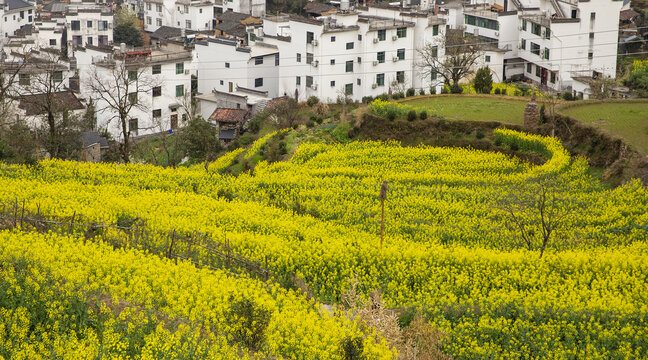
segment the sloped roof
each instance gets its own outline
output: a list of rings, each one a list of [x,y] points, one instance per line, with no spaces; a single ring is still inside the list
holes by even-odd
[[[631,9],[627,9],[629,10],[624,10],[620,12],[619,16],[621,21],[629,21],[636,17],[640,15],[640,14],[636,12]]]
[[[337,10],[337,8],[333,5],[314,2],[308,2],[303,8],[305,11],[309,13],[320,14],[331,11],[332,10]]]
[[[232,21],[240,23],[241,21],[246,19],[251,16],[251,15],[244,13],[230,11],[226,11],[218,16],[217,17],[218,20],[223,21]]]
[[[5,0],[5,3],[10,11],[13,10],[24,8],[33,7],[33,5],[23,0]]]
[[[47,98],[47,94],[36,94],[34,95],[23,95],[19,97],[19,108],[25,110],[27,116],[38,115],[44,114],[45,110],[41,104],[44,104]],[[83,105],[75,95],[73,92],[68,90],[54,93],[54,101],[61,109],[76,110],[84,109]]]
[[[243,123],[246,118],[248,114],[248,110],[242,109],[217,108],[212,114],[208,120],[218,122],[237,123]]]
[[[90,131],[82,133],[82,139],[83,147],[87,147],[95,144],[98,143],[100,144],[100,148],[108,148],[109,146],[107,140],[103,137],[100,136],[98,132],[94,131]]]
[[[179,37],[182,35],[181,28],[175,27],[165,26],[161,26],[154,32],[150,36],[151,38],[162,39],[169,39]],[[187,29],[185,33],[186,35],[198,33],[197,31]]]

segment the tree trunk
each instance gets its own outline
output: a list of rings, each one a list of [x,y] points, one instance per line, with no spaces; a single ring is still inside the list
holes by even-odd
[[[124,138],[123,144],[121,148],[122,152],[122,158],[125,164],[126,163],[130,163],[130,135],[128,129],[127,119],[125,114],[121,114],[120,118],[122,129],[122,131]]]
[[[57,141],[56,126],[54,114],[50,111],[48,111],[47,118],[48,125],[49,129],[49,143],[48,150],[51,158],[58,158]]]

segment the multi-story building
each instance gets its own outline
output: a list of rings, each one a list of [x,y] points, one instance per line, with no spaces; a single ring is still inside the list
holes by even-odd
[[[36,7],[31,3],[24,0],[4,0],[0,6],[0,32],[0,36],[3,44],[7,37],[13,35],[15,31],[21,28],[23,25],[34,24]]]
[[[329,103],[341,97],[349,97],[358,101],[367,96],[376,96],[383,93],[401,91],[411,88],[426,89],[440,85],[438,78],[421,78],[418,66],[419,55],[415,49],[421,48],[426,41],[433,42],[442,36],[445,30],[443,20],[433,15],[413,12],[398,12],[398,18],[379,15],[371,7],[355,11],[343,10],[320,20],[292,16],[266,17],[264,21],[264,41],[276,45],[280,53],[279,93],[298,97],[302,100],[314,95]]]
[[[162,26],[177,27],[198,31],[213,30],[215,23],[214,19],[219,15],[225,12],[230,11],[248,14],[258,17],[264,16],[265,10],[265,0],[234,0],[230,1],[224,0],[144,0],[143,7],[143,13],[144,27],[146,31],[153,32]]]
[[[239,42],[233,39],[209,39],[205,41],[197,41],[195,48],[197,60],[196,65],[198,80],[198,92],[206,94],[215,90],[220,92],[235,93],[239,87],[268,93],[266,95],[272,98],[280,95],[279,77],[280,73],[280,56],[278,47],[261,42],[255,42],[252,46],[241,47]]]
[[[485,2],[475,1],[469,5],[462,5],[458,7],[456,2],[450,2],[447,6],[441,5],[443,15],[453,27],[462,28],[466,32],[502,50],[506,50],[501,61],[490,61],[490,68],[503,74],[501,79],[525,78],[546,87],[559,91],[571,90],[581,95],[586,91],[586,84],[577,79],[597,77],[601,75],[615,77],[616,71],[618,28],[619,15],[623,1],[615,0],[604,0],[595,2],[571,0],[490,0]]]
[[[70,6],[65,14],[65,23],[68,38],[74,46],[97,45],[108,45],[113,43],[113,12],[108,8],[83,8]]]
[[[192,58],[191,51],[180,48],[128,49],[117,49],[89,46],[76,51],[77,65],[79,69],[81,92],[86,99],[92,99],[97,109],[104,109],[97,112],[98,127],[106,127],[117,139],[123,136],[117,117],[117,113],[100,95],[93,91],[92,82],[102,79],[107,82],[115,82],[115,73],[124,70],[128,72],[128,101],[137,102],[138,106],[132,108],[129,113],[128,130],[132,136],[139,136],[177,128],[185,118],[191,91],[191,75],[189,68]],[[121,89],[126,89],[126,81],[122,75]]]

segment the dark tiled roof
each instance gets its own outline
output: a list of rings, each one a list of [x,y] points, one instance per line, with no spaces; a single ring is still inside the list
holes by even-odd
[[[89,132],[84,132],[82,135],[82,139],[81,139],[84,147],[87,147],[97,143],[99,143],[101,148],[108,148],[109,146],[107,140],[103,137],[100,136],[98,132],[92,131],[87,131]]]
[[[333,10],[338,9],[334,6],[329,4],[318,3],[314,2],[310,2],[305,5],[303,9],[307,12],[310,13],[320,14]]]
[[[150,35],[151,38],[162,39],[169,39],[181,36],[181,28],[166,26],[162,26]],[[187,28],[185,34],[194,34],[198,31],[188,30]]]
[[[246,118],[248,114],[248,110],[243,109],[239,109],[217,108],[212,114],[209,119],[211,121],[221,122],[236,123],[243,123]]]
[[[230,140],[234,139],[236,134],[236,130],[234,129],[224,129],[219,131],[219,139],[222,140]]]
[[[221,21],[231,21],[240,23],[241,21],[246,19],[251,16],[251,15],[244,13],[235,12],[231,11],[227,11],[218,16],[217,19]]]
[[[631,9],[627,9],[620,12],[620,20],[623,21],[629,21],[636,17],[640,15],[640,14],[636,12]]]
[[[7,5],[8,9],[9,10],[13,10],[22,8],[33,7],[33,5],[23,0],[5,0],[5,4]]]
[[[45,104],[47,94],[37,94],[35,95],[23,95],[19,97],[19,108],[24,109],[27,116],[44,114],[46,111],[41,104]],[[60,109],[73,110],[79,110],[85,108],[71,90],[54,93],[54,101]]]

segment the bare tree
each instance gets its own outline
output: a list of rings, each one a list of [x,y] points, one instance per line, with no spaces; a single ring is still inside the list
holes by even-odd
[[[296,124],[299,119],[298,104],[296,100],[291,97],[286,97],[281,99],[275,100],[271,105],[268,110],[272,117],[276,117],[278,125],[282,128],[286,128],[291,127]]]
[[[612,92],[611,88],[616,85],[616,81],[610,77],[603,75],[601,75],[591,81],[589,85],[591,97],[595,99],[606,99],[612,97]]]
[[[16,84],[19,79],[19,74],[24,66],[24,62],[2,61],[0,64],[0,129],[10,125],[10,116],[13,112],[11,105],[16,96]]]
[[[43,127],[45,128],[44,145],[52,158],[69,157],[78,150],[79,126],[78,121],[71,111],[82,107],[74,95],[66,89],[64,79],[64,72],[68,70],[66,66],[58,63],[58,58],[53,56],[43,58],[25,55],[24,60],[25,65],[20,72],[20,80],[16,95],[20,102],[20,106],[30,115],[41,117]]]
[[[145,60],[123,58],[118,60],[106,60],[95,64],[89,76],[88,88],[97,101],[101,103],[102,108],[97,112],[109,114],[107,122],[117,121],[119,126],[122,139],[120,150],[123,162],[130,163],[131,144],[130,113],[134,110],[140,110],[146,113],[150,111],[147,102],[139,101],[140,96],[151,93],[156,84],[151,74],[151,68],[147,66]]]
[[[456,30],[452,29],[447,31],[444,37],[434,43],[426,43],[422,49],[417,50],[421,58],[417,66],[421,75],[426,78],[430,79],[437,75],[443,78],[444,82],[453,86],[457,85],[459,81],[474,72],[474,65],[483,54],[480,46],[474,37],[464,35],[462,30]],[[439,53],[444,50],[443,54]]]
[[[499,202],[499,206],[507,215],[507,226],[511,230],[518,232],[524,247],[531,251],[539,250],[541,257],[557,232],[565,227],[573,218],[580,204],[570,194],[570,188],[558,178],[552,178],[548,176],[538,176],[518,184],[509,189],[507,196]]]

